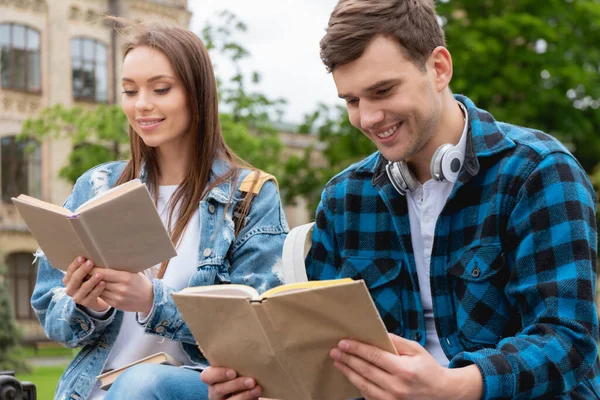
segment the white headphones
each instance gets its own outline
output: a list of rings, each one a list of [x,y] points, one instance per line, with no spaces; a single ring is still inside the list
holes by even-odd
[[[454,183],[457,179],[463,163],[464,157],[460,144],[465,136],[464,131],[461,139],[457,145],[445,144],[441,145],[435,152],[430,163],[430,170],[433,179],[437,181],[448,181]],[[419,183],[410,171],[405,161],[389,162],[386,166],[386,171],[391,182],[395,189],[402,195],[406,195],[407,192],[411,192],[418,188]],[[468,129],[468,113],[465,107],[461,102],[457,102],[464,114],[465,130]]]

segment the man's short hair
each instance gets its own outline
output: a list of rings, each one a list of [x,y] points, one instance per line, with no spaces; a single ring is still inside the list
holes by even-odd
[[[433,0],[339,0],[330,17],[326,33],[320,43],[322,60],[329,72],[340,66],[354,61],[360,57],[373,38],[380,35],[392,38],[398,42],[406,57],[418,67],[424,71],[425,63],[433,50],[439,46],[446,46],[443,30],[438,21]]]

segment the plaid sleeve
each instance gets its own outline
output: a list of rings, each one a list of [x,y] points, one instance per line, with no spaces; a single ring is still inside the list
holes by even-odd
[[[318,280],[335,279],[337,272],[337,268],[340,264],[339,259],[339,251],[336,242],[336,238],[333,221],[334,216],[332,210],[331,203],[335,201],[335,196],[329,194],[335,189],[330,182],[322,193],[321,199],[316,212],[316,220],[313,230],[312,245],[305,262],[306,266],[307,276],[309,280]]]
[[[583,380],[597,358],[598,324],[595,300],[597,238],[595,216],[595,197],[593,189],[585,173],[573,157],[565,153],[556,152],[546,155],[523,181],[508,221],[506,243],[510,243],[506,256],[512,273],[504,292],[520,312],[523,329],[516,336],[504,338],[495,348],[461,353],[451,360],[450,367],[459,367],[471,364],[477,365],[483,377],[484,385],[484,399],[513,399],[548,398],[568,393]]]

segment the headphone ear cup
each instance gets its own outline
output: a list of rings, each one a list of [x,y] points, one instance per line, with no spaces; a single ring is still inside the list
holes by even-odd
[[[440,168],[442,172],[443,177],[448,181],[453,183],[457,180],[462,166],[461,157],[461,153],[456,146],[452,146],[452,148],[446,151],[441,160]]]
[[[444,144],[437,148],[432,157],[430,164],[430,171],[433,179],[437,181],[442,181],[446,179],[444,174],[445,170],[442,167],[442,162],[444,158],[446,152],[450,150],[453,146],[450,144]]]
[[[404,195],[408,192],[413,191],[418,187],[418,183],[411,173],[406,163],[402,161],[398,162],[389,162],[386,166],[386,170],[389,179],[392,184],[399,194]]]

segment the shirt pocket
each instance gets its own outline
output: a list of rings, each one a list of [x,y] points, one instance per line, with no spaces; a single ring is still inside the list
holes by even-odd
[[[347,257],[343,259],[342,266],[336,278],[351,278],[355,280],[363,279],[370,293],[376,307],[388,331],[397,333],[402,331],[401,288],[397,281],[400,271],[401,265],[401,261],[390,258],[381,258]]]
[[[467,350],[474,350],[494,346],[511,331],[515,321],[520,321],[514,314],[509,306],[504,291],[508,278],[508,269],[505,264],[505,256],[500,245],[478,245],[468,249],[461,254],[455,262],[449,265],[447,269],[453,294],[457,332]]]

